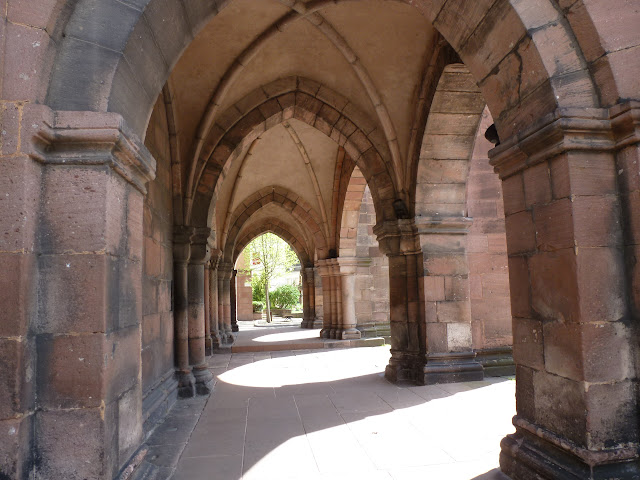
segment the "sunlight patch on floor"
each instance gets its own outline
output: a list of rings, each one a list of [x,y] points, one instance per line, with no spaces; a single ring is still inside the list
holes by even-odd
[[[304,339],[314,339],[318,338],[318,334],[316,330],[308,330],[300,329],[299,331],[287,332],[268,334],[258,337],[252,339],[253,341],[258,342],[266,343],[273,342],[281,342]]]

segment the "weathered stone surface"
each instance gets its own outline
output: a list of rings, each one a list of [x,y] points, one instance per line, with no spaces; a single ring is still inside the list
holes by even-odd
[[[638,106],[640,83],[638,12],[628,0],[559,2],[431,0],[322,4],[321,10],[304,13],[300,2],[232,2],[193,0],[41,0],[0,0],[0,157],[0,420],[0,473],[11,478],[113,478],[138,446],[144,427],[161,417],[177,390],[186,397],[211,380],[204,356],[216,343],[231,342],[235,303],[229,274],[240,250],[256,235],[270,230],[290,242],[307,272],[304,288],[306,326],[325,325],[324,333],[335,338],[385,331],[393,344],[386,377],[418,383],[470,378],[483,372],[474,352],[499,351],[511,341],[518,374],[516,434],[503,440],[503,469],[515,479],[630,478],[638,477],[637,342],[640,224]],[[222,265],[184,255],[183,225],[212,229],[209,247],[220,249]],[[500,144],[493,148],[482,136],[494,121]],[[345,257],[371,259],[348,272]],[[283,120],[297,132],[298,143],[284,134]],[[429,364],[424,370],[427,352],[442,354]],[[204,263],[217,274],[203,277]]]

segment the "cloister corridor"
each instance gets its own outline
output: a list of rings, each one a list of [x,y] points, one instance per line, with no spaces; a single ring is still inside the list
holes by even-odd
[[[640,0],[0,0],[0,480],[153,480],[169,477],[226,480],[300,479],[365,478],[445,480],[640,480]],[[300,324],[268,355],[255,346],[263,334],[243,340],[242,318],[253,318],[253,308],[237,301],[249,297],[238,260],[248,243],[268,232],[287,242],[298,258],[295,283],[302,296]],[[304,350],[286,350],[289,340]]]

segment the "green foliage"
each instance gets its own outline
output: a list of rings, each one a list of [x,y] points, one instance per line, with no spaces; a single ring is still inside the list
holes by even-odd
[[[271,280],[278,273],[284,273],[292,270],[293,266],[298,262],[298,258],[291,248],[286,242],[276,235],[271,233],[265,233],[251,241],[245,249],[245,253],[248,257],[248,264],[252,266],[252,271],[256,270],[253,266],[260,265],[266,281]]]
[[[264,307],[264,303],[260,301],[254,301],[252,302],[253,306],[253,312],[255,313],[259,313],[263,311]]]
[[[251,281],[252,291],[252,300],[256,302],[262,302],[264,306],[265,296],[265,280],[264,276],[260,273],[257,272],[252,275]]]
[[[266,300],[266,291],[273,278],[292,270],[294,265],[299,263],[298,257],[288,244],[275,234],[265,233],[251,241],[245,248],[244,252],[246,264],[250,266],[252,273],[252,297],[254,301],[263,302],[267,309],[267,317],[271,309]],[[291,293],[288,297],[280,298],[276,301],[271,298],[269,304],[279,305],[283,302],[290,304]],[[291,305],[296,303],[300,300],[295,300]]]
[[[287,309],[297,304],[300,300],[300,292],[297,286],[288,284],[287,285],[283,285],[270,292],[270,299],[272,304],[279,308],[283,308]]]

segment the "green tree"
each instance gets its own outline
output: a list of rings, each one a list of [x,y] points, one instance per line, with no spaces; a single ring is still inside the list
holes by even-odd
[[[279,308],[291,308],[299,302],[300,298],[300,290],[296,285],[286,284],[278,287],[272,292],[270,294],[271,300],[274,305]]]
[[[279,273],[284,273],[292,270],[293,266],[298,262],[298,258],[291,248],[286,242],[276,235],[271,233],[265,233],[251,241],[245,249],[245,253],[248,257],[248,264],[257,267],[251,271],[257,274],[256,284],[263,286],[267,322],[272,322],[269,293],[269,285],[271,280]],[[252,276],[252,287],[253,285],[253,274]]]

